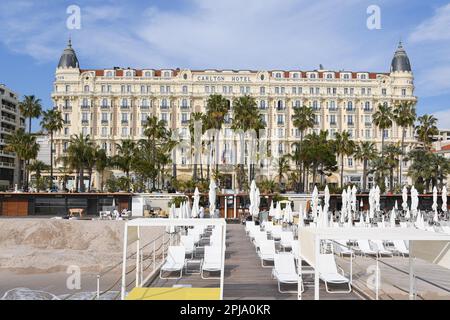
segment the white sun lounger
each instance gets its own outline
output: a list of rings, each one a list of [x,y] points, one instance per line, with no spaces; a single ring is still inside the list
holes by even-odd
[[[255,246],[257,253],[258,251],[262,241],[267,240],[267,236],[266,232],[262,231],[258,231],[260,232],[255,233],[254,240],[253,238],[253,243]]]
[[[196,245],[199,244],[199,243],[201,239],[201,231],[198,229],[188,229],[188,235],[192,236],[194,240],[194,244]]]
[[[293,240],[291,243],[291,252],[294,257],[295,260],[298,264],[299,258],[299,241],[297,240]]]
[[[360,252],[362,254],[365,256],[369,255],[376,256],[378,255],[377,251],[374,251],[371,247],[369,241],[365,239],[361,239],[356,241]]]
[[[194,243],[194,237],[191,235],[185,235],[180,237],[180,243],[185,249],[185,253],[186,255],[190,255],[192,259],[193,255],[195,246]]]
[[[220,246],[205,246],[204,249],[204,257],[202,265],[201,274],[202,279],[220,279],[220,277],[205,277],[205,271],[209,273],[214,272],[220,272],[222,267],[221,251],[222,251]]]
[[[374,245],[376,248],[377,253],[378,257],[387,256],[392,257],[393,255],[393,253],[385,248],[385,247],[382,240],[371,240],[371,241]]]
[[[253,227],[255,226],[255,222],[253,221],[246,221],[245,226],[245,230],[247,234],[248,234],[252,226]]]
[[[272,268],[271,264],[270,266],[264,264],[264,261],[274,261],[275,249],[275,244],[274,240],[269,240],[265,239],[265,240],[260,241],[258,254],[261,260],[261,266],[263,267],[267,267]]]
[[[280,245],[282,249],[286,250],[286,248],[291,248],[292,241],[294,241],[293,233],[289,231],[282,231],[280,235]]]
[[[450,226],[443,226],[441,227],[444,233],[449,234],[450,234]]]
[[[344,270],[336,265],[335,259],[333,254],[320,254],[318,264],[319,277],[325,284],[326,291],[329,293],[347,293],[351,292],[351,285],[349,279],[344,276]],[[346,284],[349,288],[346,290],[331,290],[328,288],[328,284]],[[341,272],[340,274],[338,271],[338,267]]]
[[[274,254],[274,267],[272,273],[273,277],[278,280],[278,291],[281,293],[297,293],[297,290],[289,291],[285,291],[281,290],[281,284],[298,284],[298,275],[296,269],[294,258],[293,254],[280,253],[282,254]],[[302,281],[301,287],[302,293],[304,290],[303,283]]]
[[[392,243],[393,243],[395,252],[396,252],[403,256],[404,257],[409,255],[409,251],[404,241],[402,240],[393,240]]]
[[[169,246],[166,261],[160,270],[160,279],[180,279],[182,276],[182,271],[185,264],[185,248],[182,246]],[[168,272],[170,273],[175,272],[180,272],[179,277],[162,277],[163,272]]]
[[[271,232],[272,239],[274,239],[276,241],[281,239],[282,227],[281,225],[274,225]]]
[[[342,257],[347,256],[353,256],[354,258],[354,251],[348,247],[347,242],[349,241],[345,240],[335,240],[337,241],[333,242],[333,248],[335,253]]]
[[[264,231],[269,232],[272,230],[273,226],[273,222],[271,221],[264,221],[263,225]]]

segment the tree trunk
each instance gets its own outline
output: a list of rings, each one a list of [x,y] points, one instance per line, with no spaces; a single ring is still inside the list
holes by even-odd
[[[404,141],[406,133],[406,129],[404,128],[403,127],[402,133],[401,148],[401,152],[399,164],[399,171],[398,182],[400,187],[402,187],[402,169],[403,163],[404,145]]]
[[[52,191],[53,187],[53,131],[50,131],[50,148],[51,146],[50,155],[50,188]]]
[[[299,160],[300,162],[299,181],[300,187],[300,192],[304,192],[305,190],[305,184],[304,169],[304,165],[303,160],[302,162],[300,158]],[[302,129],[300,132],[300,143],[299,154],[301,158],[303,135],[304,133]]]
[[[89,182],[88,187],[88,191],[91,192],[92,176],[92,169],[90,169],[89,172],[89,176],[88,180]]]
[[[343,184],[343,178],[344,162],[344,155],[342,152],[341,157],[341,166],[340,181],[341,187],[342,189],[344,185]]]
[[[365,158],[363,161],[363,184],[362,188],[364,192],[365,191],[367,190],[367,161]]]
[[[80,188],[79,189],[80,192],[85,192],[84,177],[84,169],[83,166],[80,170],[79,177]]]

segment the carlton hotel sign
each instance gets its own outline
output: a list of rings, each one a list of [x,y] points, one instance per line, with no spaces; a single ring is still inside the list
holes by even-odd
[[[252,80],[249,76],[229,75],[226,76],[222,75],[195,75],[194,78],[195,79],[200,82],[231,82],[248,83],[252,82]]]

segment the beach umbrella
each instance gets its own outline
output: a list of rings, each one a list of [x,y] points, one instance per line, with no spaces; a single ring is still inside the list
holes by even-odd
[[[378,212],[380,211],[380,189],[378,185],[375,188],[375,197],[374,195],[375,203],[375,211]]]
[[[405,185],[402,189],[402,207],[405,212],[408,208],[408,206],[407,202],[408,198],[407,189]]]
[[[417,215],[418,203],[418,193],[415,187],[413,186],[412,185],[411,192],[411,211],[413,216],[415,216]]]
[[[300,203],[299,210],[298,222],[298,226],[302,227],[306,226],[304,224],[304,212],[302,203]]]
[[[384,229],[385,225],[385,218],[383,213],[382,218],[382,226]]]
[[[325,211],[328,211],[329,207],[330,194],[329,189],[327,184],[324,191],[324,205]]]
[[[369,200],[368,198],[369,204],[369,215],[370,219],[372,219],[374,218],[375,206],[375,194],[374,196],[375,191],[374,187],[372,187],[369,192]]]
[[[442,191],[441,197],[442,199],[442,204],[441,208],[443,212],[447,212],[447,190],[446,186],[443,186]]]
[[[353,185],[351,192],[352,197],[351,198],[351,203],[352,211],[356,213],[357,211],[357,189],[355,185]]]
[[[278,201],[276,206],[275,213],[275,218],[276,220],[280,220],[282,218],[282,214],[281,205],[280,201]]]
[[[391,227],[395,227],[396,225],[395,221],[396,219],[396,209],[392,209],[390,216],[390,225]]]
[[[318,200],[318,190],[316,186],[314,186],[314,187],[311,199],[312,203],[312,211],[313,221],[316,222],[317,222],[317,218]]]
[[[272,199],[271,204],[269,210],[269,216],[273,217],[275,214],[275,209],[274,202]]]
[[[365,219],[366,224],[370,226],[370,217],[368,212],[366,212],[365,218],[366,216],[366,221]]]
[[[344,223],[344,220],[347,215],[347,193],[345,189],[342,192],[341,197],[342,201],[341,214],[341,222]]]
[[[191,214],[193,218],[197,218],[199,215],[199,208],[200,194],[198,188],[196,187],[194,192],[194,196],[192,208]]]
[[[435,185],[433,188],[433,200],[432,209],[436,214],[438,206],[437,201],[438,196],[437,195],[437,189]]]
[[[362,198],[361,199],[359,205],[360,212],[361,210],[362,212],[364,205]]]
[[[284,210],[284,214],[283,221],[287,223],[292,223],[293,221],[293,216],[292,209],[290,204],[287,204],[286,208]]]
[[[257,216],[259,215],[260,197],[260,193],[259,188],[256,187],[254,194],[254,203],[253,212],[253,216]]]
[[[408,220],[410,220],[411,216],[410,211],[407,207],[406,212],[405,218]]]
[[[394,205],[394,209],[397,210],[398,210],[398,205],[397,200],[395,200]]]
[[[209,190],[209,207],[210,217],[214,216],[216,207],[215,200],[216,202],[216,187],[217,187],[215,182],[212,178],[210,181]]]

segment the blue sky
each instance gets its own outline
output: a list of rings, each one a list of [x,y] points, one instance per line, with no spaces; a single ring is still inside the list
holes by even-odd
[[[450,3],[446,1],[394,0],[377,1],[351,0],[189,0],[143,1],[95,0],[86,1],[30,0],[3,0],[0,15],[0,81],[21,94],[34,94],[41,98],[47,108],[52,105],[50,97],[55,68],[70,35],[82,68],[130,67],[169,68],[291,69],[316,69],[321,63],[326,69],[387,72],[399,38],[403,41],[414,71],[419,114],[434,113],[440,121],[440,127],[450,128]],[[369,30],[366,26],[368,5],[378,5],[381,10],[381,30]],[[71,5],[78,5],[81,10],[81,30],[67,30],[67,8]],[[36,120],[33,127],[38,128]]]

